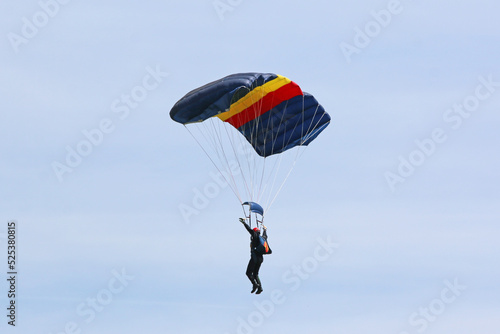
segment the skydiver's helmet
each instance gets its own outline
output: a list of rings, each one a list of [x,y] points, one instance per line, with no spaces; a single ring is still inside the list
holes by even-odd
[[[260,233],[260,232],[259,228],[256,227],[252,229],[254,230],[252,231],[256,232]]]

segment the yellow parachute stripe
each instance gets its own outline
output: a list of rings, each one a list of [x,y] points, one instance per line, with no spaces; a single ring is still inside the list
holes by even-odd
[[[241,112],[257,102],[265,96],[270,93],[277,90],[283,86],[291,82],[291,80],[278,74],[276,78],[270,81],[261,86],[255,88],[239,100],[232,103],[229,110],[225,112],[216,115],[223,121]]]

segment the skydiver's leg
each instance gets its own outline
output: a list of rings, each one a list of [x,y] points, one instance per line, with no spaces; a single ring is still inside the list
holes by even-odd
[[[259,276],[259,272],[261,265],[263,261],[263,255],[259,254],[258,255],[256,258],[256,262],[253,273],[253,276],[257,285],[257,290],[256,294],[260,294],[263,291],[261,282]]]
[[[248,264],[246,274],[253,286],[251,292],[252,293],[253,293],[257,290],[259,286],[256,280],[256,277],[255,272],[257,271],[258,274],[258,267],[256,271],[256,266],[260,267],[260,262],[258,261],[258,257],[256,253],[252,251],[251,256],[251,258]]]
[[[254,275],[253,275],[255,268],[255,264],[256,264],[252,256],[251,259],[249,261],[246,272],[246,275],[253,284],[254,282]]]
[[[260,268],[263,261],[263,255],[261,254],[254,253],[254,255],[252,255],[252,259],[254,260],[255,264],[253,268],[253,272],[252,273],[254,277],[257,277],[259,273]]]

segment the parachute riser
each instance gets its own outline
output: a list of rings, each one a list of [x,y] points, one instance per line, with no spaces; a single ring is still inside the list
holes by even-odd
[[[257,214],[255,214],[254,217],[255,223],[255,227],[261,229],[263,225],[263,217],[259,218]],[[252,218],[251,213],[245,218],[248,220],[250,228],[251,226],[252,228]]]
[[[257,203],[251,202],[246,202],[242,204],[243,210],[245,217],[248,221],[250,227],[252,228],[252,213],[254,213],[255,227],[261,229],[263,225],[263,219],[264,219],[262,206],[261,208]],[[245,209],[245,205],[249,206],[248,214]]]

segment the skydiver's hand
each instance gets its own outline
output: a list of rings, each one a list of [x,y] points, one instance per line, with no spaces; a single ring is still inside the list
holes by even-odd
[[[241,223],[245,223],[245,219],[243,218],[239,218],[239,220]]]
[[[265,229],[263,230],[267,230],[267,227],[264,225],[261,226]]]

